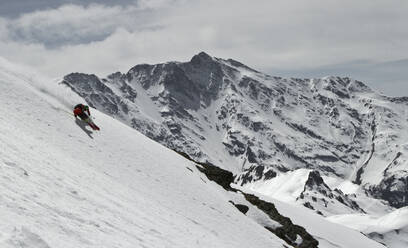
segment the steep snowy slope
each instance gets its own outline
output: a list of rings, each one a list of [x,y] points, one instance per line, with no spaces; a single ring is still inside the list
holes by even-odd
[[[286,243],[240,212],[229,202],[230,198],[219,186],[210,181],[196,169],[193,163],[142,135],[133,129],[95,110],[91,110],[97,123],[101,126],[102,132],[92,133],[82,123],[74,121],[69,108],[61,103],[63,99],[56,100],[52,95],[60,90],[42,86],[33,77],[20,74],[4,61],[0,61],[0,235],[0,247],[72,248],[85,247],[189,247],[282,247]]]

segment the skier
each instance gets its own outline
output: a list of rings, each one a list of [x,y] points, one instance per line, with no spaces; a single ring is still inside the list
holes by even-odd
[[[82,120],[88,124],[93,130],[100,130],[98,126],[95,125],[92,121],[90,117],[90,113],[89,108],[87,105],[79,104],[77,104],[74,108],[73,112],[75,117],[79,116],[81,120]]]

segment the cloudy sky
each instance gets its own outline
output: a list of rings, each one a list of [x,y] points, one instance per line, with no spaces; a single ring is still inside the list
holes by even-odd
[[[249,66],[272,75],[300,77],[319,77],[329,75],[349,76],[363,81],[385,94],[399,96],[408,95],[408,0],[306,0],[108,0],[0,0],[0,55],[12,61],[30,66],[51,77],[59,77],[73,71],[92,73],[103,76],[118,70],[124,72],[138,63],[156,63],[168,61],[186,61],[199,52],[204,51],[216,57],[236,59]]]

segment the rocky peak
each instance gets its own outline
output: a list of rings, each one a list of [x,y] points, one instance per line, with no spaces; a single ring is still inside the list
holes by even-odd
[[[349,91],[358,92],[367,92],[374,93],[372,89],[362,82],[361,81],[353,80],[352,80],[348,87]]]
[[[198,65],[205,64],[214,60],[213,59],[211,56],[204,52],[200,52],[200,53],[192,57],[193,58],[189,61],[194,65]]]
[[[338,189],[333,190],[326,184],[318,171],[315,170],[310,172],[307,180],[305,184],[304,190],[297,199],[297,201],[302,202],[304,206],[311,209],[316,211],[319,214],[327,216],[328,215],[346,213],[360,212],[363,213],[365,212],[355,201]]]
[[[93,74],[76,73],[72,73],[65,76],[62,83],[67,85],[71,87],[71,89],[74,85],[78,87],[81,91],[94,92],[110,92],[110,89],[104,85],[101,81],[97,76]]]
[[[121,79],[124,75],[120,72],[119,71],[114,73],[113,73],[107,76],[107,79],[114,80]]]
[[[324,182],[324,181],[319,172],[320,171],[312,170],[314,171],[310,171],[308,178],[305,184],[305,189],[306,187],[311,188],[313,188],[315,186],[323,186],[328,187]]]
[[[148,76],[151,72],[153,68],[153,66],[148,64],[140,64],[133,67],[126,73],[126,77],[129,82],[130,82],[136,79],[137,80],[141,81],[142,86],[145,82],[143,80],[147,78],[147,74]],[[148,85],[143,85],[146,86]]]
[[[370,93],[374,93],[370,87],[359,81],[352,79],[348,77],[338,77],[330,76],[332,77],[327,77],[323,78],[323,85],[322,85],[324,89],[332,92],[341,98],[350,98],[351,94],[365,92]]]

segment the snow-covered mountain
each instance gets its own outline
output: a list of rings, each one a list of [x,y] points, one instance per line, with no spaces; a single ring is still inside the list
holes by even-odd
[[[131,128],[92,108],[93,117],[101,128],[102,132],[93,132],[80,121],[74,120],[70,110],[77,102],[84,101],[66,87],[58,86],[5,61],[0,59],[0,157],[0,246],[5,248],[104,247],[223,247],[318,247],[381,247],[385,246],[370,239],[359,232],[328,221],[322,217],[303,208],[284,204],[276,200],[261,199],[246,189],[235,185],[236,190],[230,186],[234,178],[232,173],[208,164],[197,164],[164,147]],[[281,216],[280,211],[285,211],[287,216],[294,220]]]
[[[328,216],[343,214],[368,214],[383,215],[408,205],[408,97],[387,97],[373,91],[362,82],[348,78],[328,77],[317,79],[304,79],[271,77],[234,60],[216,58],[202,52],[187,62],[172,62],[154,65],[143,64],[134,66],[126,73],[116,72],[104,78],[82,73],[73,73],[65,76],[61,83],[68,86],[86,100],[88,104],[134,128],[156,141],[174,150],[185,152],[195,160],[217,165],[234,173],[236,184],[271,197],[281,197],[287,202],[301,204],[321,215]]]

